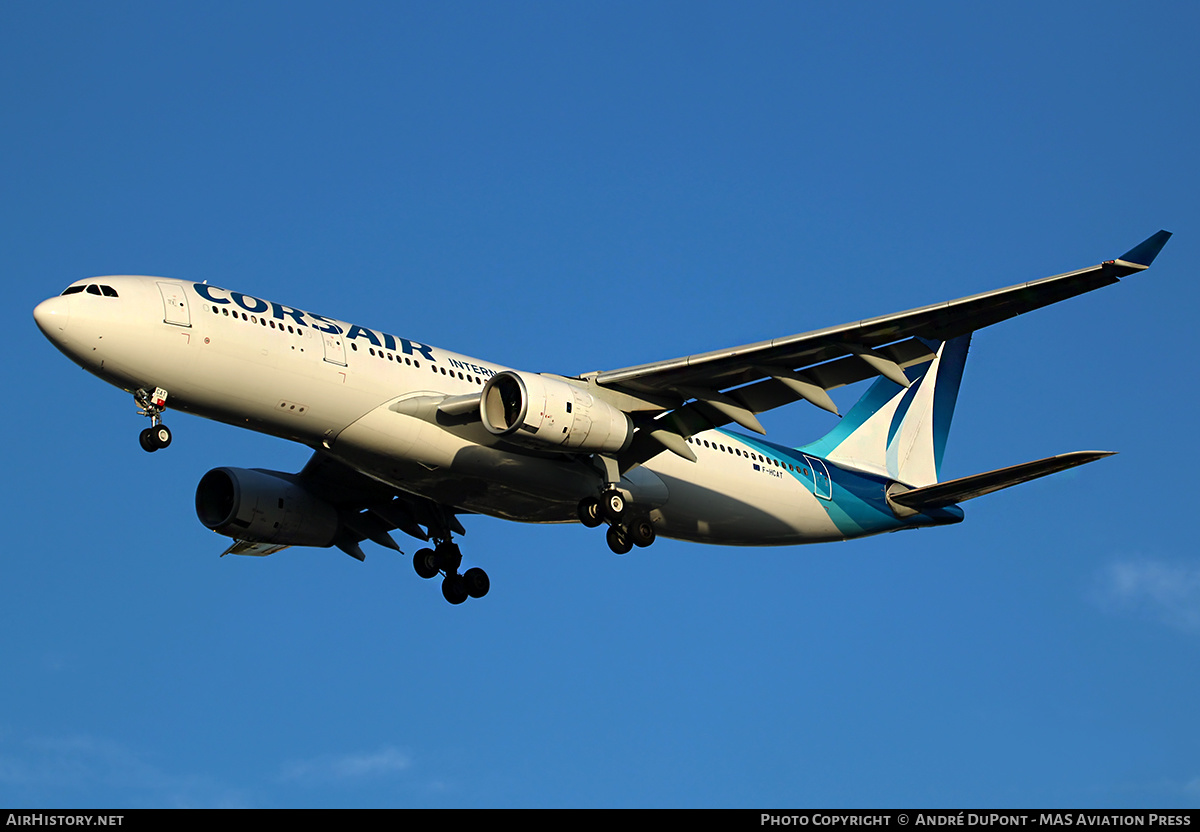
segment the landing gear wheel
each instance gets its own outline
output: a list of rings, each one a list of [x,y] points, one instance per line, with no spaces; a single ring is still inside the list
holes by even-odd
[[[433,550],[425,548],[419,550],[414,554],[413,561],[413,565],[416,572],[422,579],[431,579],[437,576],[439,570],[436,561],[436,557]]]
[[[172,438],[170,430],[165,425],[159,424],[142,430],[139,435],[139,443],[144,451],[151,452],[165,448],[169,446]]]
[[[154,428],[146,428],[141,431],[139,435],[139,443],[144,451],[151,453],[159,449],[153,435],[155,430]]]
[[[171,445],[172,437],[171,431],[164,424],[160,424],[150,429],[152,440],[158,449],[163,449]]]
[[[600,506],[601,512],[604,518],[612,524],[616,524],[620,522],[624,516],[626,511],[626,503],[622,494],[615,490],[608,490],[601,495]]]
[[[471,568],[464,574],[462,579],[467,593],[471,598],[481,598],[485,596],[490,588],[490,580],[485,571],[479,568]]]
[[[468,597],[467,587],[465,582],[463,576],[455,574],[446,577],[442,585],[442,591],[445,598],[449,603],[455,605],[462,604]]]
[[[577,509],[577,513],[580,521],[585,527],[590,528],[598,527],[603,521],[600,512],[600,503],[595,497],[587,497],[580,501]]]
[[[652,522],[647,517],[640,517],[634,519],[629,526],[629,537],[632,543],[641,548],[649,546],[656,540],[656,531]]]
[[[622,526],[610,526],[606,534],[606,540],[611,550],[618,555],[623,555],[631,551],[633,544],[627,531]]]

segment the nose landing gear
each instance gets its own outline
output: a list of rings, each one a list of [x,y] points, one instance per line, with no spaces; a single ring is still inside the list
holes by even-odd
[[[151,419],[152,426],[141,431],[139,435],[139,443],[145,452],[153,452],[167,447],[171,444],[172,437],[170,429],[162,423],[160,417],[165,408],[168,392],[162,388],[156,388],[153,393],[149,393],[143,388],[139,388],[134,394],[135,401],[139,408],[139,415],[146,416]]]

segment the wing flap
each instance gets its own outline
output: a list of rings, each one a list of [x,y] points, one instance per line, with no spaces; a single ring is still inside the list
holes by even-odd
[[[239,555],[265,557],[288,548],[288,545],[265,543],[235,539],[230,547],[223,552],[220,557],[230,554]]]

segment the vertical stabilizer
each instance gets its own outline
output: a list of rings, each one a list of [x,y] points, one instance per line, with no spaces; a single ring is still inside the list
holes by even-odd
[[[802,448],[805,452],[820,456],[832,462],[884,475],[913,486],[922,486],[937,482],[970,341],[970,333],[941,343],[930,363],[904,370],[912,383],[907,389],[886,378],[878,378],[834,429],[824,437]]]

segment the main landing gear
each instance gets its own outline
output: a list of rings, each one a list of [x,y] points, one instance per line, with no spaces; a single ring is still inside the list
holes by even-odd
[[[135,401],[139,407],[139,414],[151,418],[152,426],[141,431],[139,435],[139,442],[144,451],[151,452],[168,447],[171,443],[172,437],[170,429],[162,423],[160,417],[165,408],[165,404],[168,394],[163,388],[156,388],[153,393],[149,393],[143,388],[139,388],[134,394]]]
[[[655,527],[649,517],[642,515],[632,515],[624,496],[614,488],[608,488],[598,497],[587,497],[580,501],[577,511],[580,522],[588,528],[595,528],[607,522],[609,527],[606,533],[606,540],[611,550],[618,555],[627,554],[635,546],[642,548],[650,546],[656,538]]]
[[[475,567],[462,574],[458,572],[462,559],[461,553],[457,545],[448,540],[437,542],[435,549],[422,548],[414,554],[413,564],[416,572],[422,579],[431,579],[440,574],[444,575],[442,586],[443,595],[448,602],[455,605],[465,602],[468,597],[481,598],[485,596],[490,588],[490,581],[485,570]]]

